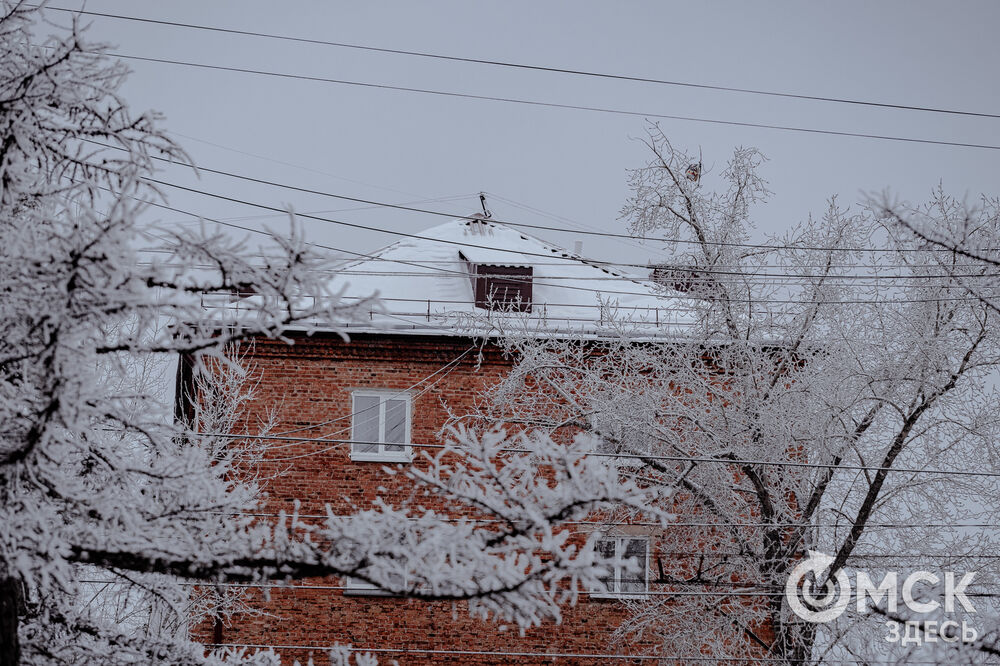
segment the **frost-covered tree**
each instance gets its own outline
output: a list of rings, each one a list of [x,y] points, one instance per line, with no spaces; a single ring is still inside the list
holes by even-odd
[[[662,532],[653,569],[659,594],[631,603],[633,614],[620,633],[658,637],[664,654],[761,659],[798,664],[845,659],[882,659],[900,646],[886,642],[885,615],[848,610],[836,623],[807,623],[791,611],[783,590],[793,567],[813,548],[832,556],[816,592],[841,569],[864,570],[877,582],[886,570],[978,570],[977,589],[996,579],[989,538],[956,524],[997,522],[997,403],[987,377],[1000,363],[997,313],[989,300],[970,293],[966,278],[945,266],[938,249],[902,230],[885,211],[870,207],[851,213],[832,201],[824,215],[764,244],[750,244],[753,205],[768,196],[758,151],[740,148],[720,174],[701,171],[697,158],[678,149],[654,126],[649,135],[650,163],[631,173],[632,194],[622,213],[637,236],[664,236],[671,258],[654,272],[667,290],[680,289],[697,300],[698,325],[673,337],[651,339],[648,330],[623,327],[619,338],[602,341],[541,340],[529,335],[509,335],[505,344],[520,360],[511,375],[486,393],[475,419],[523,423],[555,432],[566,429],[589,431],[603,439],[605,452],[619,454],[623,474],[671,491],[678,524]],[[974,659],[976,646],[938,642],[936,648]],[[950,209],[942,212],[957,225],[963,220]]]
[[[897,228],[897,233],[914,238],[925,248],[941,270],[948,273],[969,296],[979,300],[1000,314],[1000,297],[997,293],[997,271],[1000,266],[1000,199],[983,195],[976,206],[949,196],[939,185],[929,203],[915,206],[896,200],[887,194],[871,198],[869,206]]]
[[[546,437],[454,431],[451,443],[410,474],[413,482],[489,521],[448,520],[419,506],[379,504],[364,512],[312,522],[292,514],[272,523],[261,519],[256,480],[248,470],[256,451],[231,430],[234,410],[252,393],[233,353],[235,343],[258,336],[278,337],[287,326],[336,330],[371,303],[344,305],[326,287],[330,261],[314,253],[293,224],[289,237],[275,236],[255,258],[245,244],[208,231],[143,235],[138,215],[161,194],[147,182],[156,157],[185,163],[188,156],[161,131],[156,114],[134,115],[116,91],[127,71],[84,39],[76,24],[43,41],[39,9],[4,1],[0,18],[0,423],[0,663],[60,663],[271,663],[273,653],[212,655],[177,631],[192,606],[204,602],[192,584],[210,593],[216,583],[282,583],[301,577],[350,575],[407,596],[468,601],[472,613],[510,619],[523,626],[558,616],[560,603],[572,601],[579,585],[597,585],[607,566],[588,544],[570,539],[558,525],[619,503],[637,510],[648,506],[648,490],[619,482],[615,470],[586,455],[587,440],[559,446]],[[179,355],[188,359],[201,382],[196,419],[175,422],[169,393],[157,388],[158,367]],[[205,294],[238,294],[241,308],[206,307]]]

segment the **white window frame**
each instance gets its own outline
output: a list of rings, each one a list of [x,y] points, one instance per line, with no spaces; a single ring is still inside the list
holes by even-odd
[[[351,434],[350,457],[352,461],[389,462],[411,462],[413,456],[411,443],[412,415],[413,408],[411,395],[405,391],[370,389],[351,390]],[[356,407],[356,397],[374,397],[379,399],[379,442],[364,442],[377,445],[377,449],[373,451],[362,451],[356,450],[356,446],[361,443],[356,436],[357,425],[356,421],[359,411]],[[385,443],[385,415],[386,403],[388,399],[405,401],[405,430],[404,443]],[[386,446],[402,446],[401,450],[386,450]]]
[[[618,534],[614,535],[600,535],[598,542],[615,541],[615,556],[624,556],[625,541],[640,540],[644,542],[645,546],[644,556],[645,562],[643,573],[643,592],[621,592],[621,586],[623,569],[616,566],[611,576],[613,583],[613,590],[608,590],[601,587],[590,592],[591,597],[595,598],[618,599],[624,599],[645,598],[649,592],[650,542],[650,536],[641,534]]]

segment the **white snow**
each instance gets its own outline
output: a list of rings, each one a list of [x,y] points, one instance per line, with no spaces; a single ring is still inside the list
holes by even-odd
[[[345,265],[330,287],[336,292],[345,287],[345,297],[361,299],[377,293],[383,301],[384,311],[372,310],[367,322],[349,325],[351,329],[442,334],[467,334],[469,325],[485,329],[503,319],[528,317],[530,327],[549,333],[601,334],[613,321],[628,323],[649,333],[661,331],[666,335],[675,335],[693,321],[692,301],[656,286],[647,279],[602,265],[500,223],[482,220],[456,219],[422,231],[413,238],[405,238],[362,259]],[[500,266],[530,266],[534,270],[531,314],[487,312],[475,306],[467,264],[463,257],[473,263]]]

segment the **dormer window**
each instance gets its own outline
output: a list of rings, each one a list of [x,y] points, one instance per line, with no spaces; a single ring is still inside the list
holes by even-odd
[[[472,285],[475,307],[492,310],[509,310],[525,312],[531,312],[533,268],[523,261],[523,257],[516,253],[508,253],[496,250],[463,249],[459,255],[467,267]]]

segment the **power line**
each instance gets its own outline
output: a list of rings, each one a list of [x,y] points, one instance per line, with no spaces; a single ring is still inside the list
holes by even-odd
[[[908,281],[943,280],[939,282],[912,285],[888,285],[897,288],[944,289],[968,290],[967,286],[954,283],[948,279],[968,278],[989,279],[1000,278],[1000,273],[910,274],[831,274],[822,276],[787,273],[769,273],[692,269],[697,273],[731,275],[759,285],[784,286],[810,286],[806,279],[822,277],[826,283],[848,280],[852,286],[870,289],[880,288],[877,283],[887,281]],[[662,282],[652,279],[625,275],[589,276],[548,274],[530,277],[522,277],[501,273],[477,272],[477,277],[497,277],[505,280],[531,282],[540,279],[546,281],[560,280],[576,282],[643,281],[662,286]],[[321,271],[331,277],[348,276],[371,277],[426,278],[436,279],[442,277],[435,266],[426,266],[430,271],[421,272],[346,268]],[[380,297],[386,301],[451,304],[469,303],[468,299],[454,300],[434,298]],[[593,303],[562,303],[551,301],[538,301],[535,305],[593,308],[604,307]],[[179,268],[212,268],[212,264],[195,264],[160,262],[156,266]],[[421,259],[421,264],[437,264],[454,265],[456,260],[437,261]],[[141,252],[171,254],[169,250],[154,248],[144,248]],[[531,266],[548,265],[567,266],[567,261],[550,264],[531,262]],[[710,284],[709,280],[691,278],[692,284]],[[671,305],[672,309],[693,309],[681,306]],[[467,273],[456,277],[468,278]],[[155,262],[142,262],[152,266]],[[352,295],[345,298],[359,298]],[[383,259],[390,262],[395,260]]]
[[[380,209],[382,206],[374,205],[369,206],[355,206],[344,208],[325,209],[308,211],[313,214],[327,214],[351,212]],[[271,220],[282,217],[283,215],[267,213],[253,215],[246,215],[223,218],[229,221],[241,221],[245,222],[267,220]],[[472,196],[467,194],[408,202],[409,203],[424,203],[454,201]],[[187,218],[176,220],[167,220],[163,222],[166,224],[183,224],[189,222]]]
[[[396,236],[457,246],[494,250],[524,256],[550,257],[560,255],[566,258],[567,263],[578,261],[601,268],[600,264],[623,266],[639,266],[635,264],[615,264],[579,257],[561,249],[550,248],[550,254],[489,246],[466,242],[435,238],[319,216],[301,213],[297,217]],[[866,299],[819,301],[817,303],[830,305],[857,304],[928,303],[960,301],[967,302],[979,302],[979,298],[966,296],[900,299]],[[283,212],[280,208],[165,181],[146,177],[147,181],[168,187],[226,201],[278,212]],[[694,297],[678,294],[670,296],[664,295],[660,296],[652,292],[637,292],[603,289],[599,290],[573,285],[547,285],[561,288],[605,294],[635,296],[681,300],[698,300]],[[424,266],[414,262],[389,259],[321,245],[317,246],[357,255],[363,258],[395,262],[467,277],[467,272]],[[801,303],[800,299],[781,299],[729,298],[728,302],[735,304],[748,303]],[[611,273],[639,285],[648,282],[638,277],[632,278]],[[534,284],[545,284],[544,278],[538,279],[531,278]],[[513,276],[504,277],[513,281],[530,279]],[[180,209],[163,206],[179,212]],[[243,228],[239,225],[227,225]],[[409,315],[422,313],[405,313]],[[539,240],[545,246],[549,245]]]
[[[442,320],[442,314],[432,312],[428,319],[426,313],[418,311],[391,312],[372,310],[372,317],[425,318],[427,323],[410,319],[401,319],[416,329],[437,329],[455,333],[456,329],[452,327],[430,325],[432,321],[437,322]],[[575,329],[560,330],[559,324],[565,323],[602,324],[610,324],[614,322],[614,318],[601,319],[597,317],[576,317],[560,315],[552,315],[546,320],[533,320],[542,323],[541,332],[546,333],[567,332],[579,332]],[[636,320],[625,318],[620,319],[621,323],[629,323],[643,326],[646,331],[659,328],[691,327],[697,325],[693,322],[681,321],[667,318],[665,314],[663,319],[658,324],[652,318]],[[373,328],[383,329],[380,325],[363,322],[357,322],[345,321],[338,325],[346,331],[352,328],[359,328],[367,330]],[[479,334],[470,333],[465,337],[482,337],[485,330],[479,329]]]
[[[888,269],[930,269],[939,268],[940,264],[902,263],[858,263],[794,264],[794,268],[840,269],[851,268],[883,270]],[[275,214],[236,216],[216,219],[199,213],[178,209],[186,218],[175,220],[158,220],[157,223],[174,227],[187,223],[193,228],[197,219],[215,222],[239,220],[248,221],[265,218],[272,219],[279,216]],[[789,269],[789,264],[741,264],[719,263],[706,270],[721,272],[725,268],[729,272],[750,277],[761,277],[765,275],[752,271],[767,269]],[[658,268],[697,271],[696,267],[677,264],[630,264],[588,258],[584,260],[601,265],[653,269]],[[420,264],[429,268],[433,265],[454,266],[456,259],[444,259],[422,258]],[[568,266],[567,260],[557,261],[531,261],[531,267]],[[136,247],[137,252],[164,254],[173,254],[172,250],[161,247]],[[874,279],[881,276],[878,272],[857,274],[845,274],[831,273],[823,277],[834,278],[839,275],[862,278],[870,277]],[[964,277],[993,276],[993,273],[971,274],[943,274],[931,274],[926,277]],[[820,277],[815,274],[778,273],[768,277]],[[622,271],[622,279],[649,280],[641,274],[626,274]],[[973,268],[976,264],[948,262],[949,266],[956,268]],[[387,270],[380,272],[375,269],[368,269],[357,274],[398,274]],[[336,211],[312,211],[306,214],[315,215],[349,211],[353,209],[340,209]],[[165,236],[153,234],[147,227],[139,232],[165,241]],[[274,258],[264,253],[254,253],[253,257],[265,259]],[[320,272],[331,274],[342,271],[338,269],[326,269]],[[270,233],[257,229],[245,228],[246,231],[266,234]],[[135,199],[144,203],[156,205],[153,201]],[[295,215],[303,214],[293,209],[291,213]],[[459,216],[454,221],[466,221]],[[915,279],[925,277],[914,274]],[[614,279],[609,277],[601,279]]]
[[[366,653],[445,655],[456,657],[484,656],[509,658],[516,657],[540,657],[553,660],[558,658],[571,659],[582,659],[655,661],[670,660],[678,663],[695,662],[715,663],[721,662],[786,664],[792,662],[811,663],[811,660],[794,660],[774,658],[730,657],[693,655],[629,655],[614,653],[537,652],[529,651],[502,651],[401,648],[376,648],[350,646],[351,652]],[[211,648],[238,648],[261,649],[318,651],[328,651],[345,647],[334,645],[326,646],[283,644],[210,643],[205,646]],[[854,664],[868,664],[863,660],[825,660],[825,663]],[[907,661],[910,663],[937,664],[933,661],[923,662]]]
[[[245,181],[298,192],[380,207],[441,217],[456,220],[481,221],[480,218],[408,205],[350,196],[268,180],[199,165],[197,169],[201,171]],[[780,245],[761,243],[744,243],[706,240],[702,241],[651,236],[643,236],[642,240],[693,245],[706,245],[718,247],[732,247],[748,249],[783,250],[867,252],[900,252],[890,248],[873,248],[797,245]],[[572,230],[548,225],[540,225],[490,218],[489,222],[517,228],[523,228],[600,237],[637,240],[636,236],[622,233],[576,229]],[[650,264],[616,263],[587,258],[586,261],[597,264],[628,267],[649,268]],[[174,165],[178,163],[158,156],[150,156],[155,160]],[[119,150],[124,149],[94,141],[88,141],[96,145]],[[709,268],[704,272],[715,272]],[[168,183],[161,184],[179,187]],[[950,252],[946,250],[935,250],[942,252]]]
[[[581,261],[585,263],[613,265],[608,262],[603,262],[577,257],[566,251],[551,247],[549,253],[544,253],[495,247],[474,243],[434,238],[406,232],[390,230],[368,225],[302,213],[295,216],[362,230],[372,231],[388,235],[462,247],[493,250],[515,255],[544,257],[563,256],[568,264],[573,261]],[[289,212],[280,208],[177,184],[146,176],[145,181],[212,198],[278,212]],[[628,292],[600,290],[604,293],[653,297],[653,293]],[[578,289],[586,291],[595,291],[591,289],[567,285],[557,285],[567,289]],[[450,270],[445,272],[466,276],[466,272]],[[633,282],[641,285],[641,278],[633,278]],[[548,247],[547,243],[540,241],[542,245]],[[360,253],[351,253],[364,256]],[[441,271],[445,269],[435,269]]]
[[[670,456],[651,454],[636,454],[589,451],[580,455],[621,459],[655,460],[673,462],[720,464],[726,465],[784,467],[845,470],[874,473],[882,471],[896,473],[923,474],[949,476],[1000,478],[1000,472],[965,470],[939,470],[920,468],[888,467],[789,461],[775,461],[752,459],[729,459],[701,456]],[[214,432],[199,432],[192,435],[197,436],[227,438],[237,440],[246,439],[284,441],[341,445],[346,444],[372,444],[373,442],[363,440],[273,436],[269,435],[250,435]],[[399,444],[407,447],[433,449],[455,448],[449,445],[406,442]],[[504,453],[536,453],[529,449],[509,447],[497,450]]]
[[[549,257],[553,255],[497,248],[437,239],[332,219],[304,213],[294,213],[297,217],[363,229],[382,233],[462,246],[486,248],[524,255]],[[865,299],[818,301],[819,305],[850,305],[861,304],[874,305],[916,303],[961,302],[979,302],[979,297],[937,297],[933,298],[895,299]],[[433,270],[440,274],[468,277],[466,272],[425,265],[413,261],[385,258],[377,255],[358,252],[317,243],[308,243],[315,247],[351,255],[361,260],[375,260]],[[289,215],[290,211],[280,208],[149,178],[148,181],[209,197]],[[162,203],[133,197],[136,201],[218,224],[268,236],[267,232],[209,217]],[[591,264],[598,268],[603,266],[650,267],[646,265],[606,262],[578,257],[553,248],[552,252],[566,256],[566,263],[575,260]],[[549,286],[599,293],[652,297],[657,296],[650,292],[632,292],[616,290],[599,290],[573,285],[553,285]],[[801,299],[754,299],[730,298],[729,302],[738,305],[743,303],[800,304]],[[610,278],[617,277],[639,284],[649,282],[639,277],[631,278],[609,272]],[[696,300],[691,297],[680,295],[667,297],[676,300]],[[423,316],[425,313],[397,313],[408,316]],[[671,325],[686,325],[685,322],[672,322]],[[548,284],[540,280],[535,279],[534,284]],[[518,280],[516,276],[503,276],[507,279]],[[805,249],[837,249],[833,248],[800,248]],[[882,249],[873,251],[894,251]]]
[[[643,305],[639,306],[623,305],[619,306],[548,304],[542,301],[533,301],[534,308],[528,320],[538,323],[576,322],[605,323],[618,322],[656,326],[655,314],[663,315],[660,325],[687,327],[696,326],[697,322],[666,318],[673,312],[694,312],[698,308],[665,303],[661,307]],[[925,298],[858,298],[805,301],[801,299],[757,298],[718,298],[736,306],[770,304],[831,306],[876,305],[880,306],[947,303],[979,303],[983,299],[1000,299],[1000,293],[980,296],[931,297]],[[432,311],[429,315],[424,311],[379,311],[371,308],[370,315],[416,317],[428,322],[457,313],[467,314],[473,310]],[[536,316],[546,304],[555,307],[576,307],[608,312],[608,317],[573,317],[557,313],[552,314],[543,312],[541,316]],[[536,278],[533,284],[588,291],[597,295],[606,294],[651,296],[637,292],[628,292],[562,285],[553,285]],[[436,304],[463,303],[472,307],[474,301],[455,301],[431,299],[413,299],[401,297],[380,300]],[[525,314],[515,311],[510,313],[500,310],[491,315],[517,317]],[[368,326],[368,323],[344,322],[345,326]],[[646,314],[647,318],[628,317],[629,313]],[[693,300],[688,297],[664,296],[663,298]],[[482,314],[488,325],[490,315],[484,310]],[[342,298],[363,299],[367,296],[346,296]],[[227,305],[223,306],[206,306],[231,309],[237,306]],[[923,339],[938,339],[938,335]],[[231,297],[232,292],[221,292]]]
[[[793,264],[797,268],[869,268],[878,270],[883,269],[925,269],[940,268],[940,264],[894,263],[860,263],[802,264]],[[786,269],[790,265],[769,263],[743,266],[738,264],[720,263],[707,270],[728,269],[738,271],[740,275],[746,274],[750,278],[761,274],[746,271],[761,269]],[[178,225],[192,221],[188,218],[210,219],[192,212],[186,212],[184,220],[163,221],[162,224]],[[274,218],[278,215],[267,214],[254,216],[239,216],[221,219],[229,221],[245,221],[264,218]],[[420,260],[421,264],[430,265],[436,264],[449,266],[455,264],[455,259],[432,259],[426,258]],[[642,266],[647,269],[672,267],[669,265],[645,264],[624,264],[606,261],[606,265],[619,266]],[[991,273],[981,274],[932,274],[927,277],[968,277],[1000,275]],[[566,260],[556,262],[538,261],[531,262],[531,266],[567,266]],[[170,250],[152,247],[137,248],[141,252],[172,254]],[[981,264],[949,262],[949,266],[962,269],[971,268]],[[310,211],[309,214],[324,214],[348,211],[353,209],[342,209],[335,211]],[[881,274],[875,272],[867,274],[856,274],[860,278],[869,277],[878,278]],[[796,277],[791,273],[780,273],[774,277]],[[358,273],[382,274],[374,270],[370,271],[359,271]],[[842,274],[831,273],[828,277],[832,278]],[[329,273],[342,272],[330,268]],[[259,254],[258,257],[267,258],[267,255]],[[675,265],[675,268],[681,269],[685,266]],[[397,274],[388,271],[383,274]],[[510,224],[503,220],[500,224]],[[693,267],[688,268],[693,271],[697,269]],[[457,215],[456,221],[462,217]],[[573,233],[571,229],[566,233]],[[162,240],[163,236],[156,236]],[[925,277],[919,275],[913,277]]]
[[[877,140],[993,150],[1000,150],[1000,145],[950,141],[844,131],[707,118],[625,110],[605,107],[559,103],[510,97],[484,95],[348,80],[239,67],[234,67],[195,62],[132,55],[108,51],[103,54],[124,59],[239,73],[375,89],[388,90],[437,96],[499,102],[538,107],[576,110],[634,117],[665,119],[718,125],[764,129],[833,136],[863,138]]]
[[[447,218],[452,220],[483,221],[481,218],[395,203],[349,196],[322,190],[313,189],[203,166],[197,166],[199,171],[298,192],[381,207]],[[900,253],[898,249],[799,245],[780,245],[761,243],[744,243],[706,240],[702,241],[661,237],[643,236],[642,240],[670,243],[771,250],[836,251],[871,253]],[[490,218],[487,223],[523,228],[593,236],[636,240],[637,237],[627,234],[576,229],[572,230],[545,225],[540,225]],[[649,269],[650,264],[612,262],[589,258],[574,257],[587,262],[601,265]],[[180,189],[185,189],[210,196],[214,196],[203,191],[149,178],[152,182]],[[104,148],[122,151],[126,149],[85,138],[85,142]],[[151,159],[177,166],[178,162],[151,154]],[[238,200],[242,203],[284,213],[289,211]],[[354,225],[365,229],[387,233],[405,234],[363,225]],[[943,249],[936,250],[920,249],[921,252],[951,252]],[[707,273],[717,272],[710,268],[701,270]],[[519,252],[500,248],[489,248],[509,252]],[[983,248],[988,251],[998,248]]]
[[[610,271],[599,265],[629,265],[582,258],[572,255],[567,251],[550,247],[550,253],[539,253],[501,248],[441,239],[436,239],[409,233],[384,229],[377,227],[327,218],[305,213],[295,213],[290,210],[206,191],[148,177],[143,177],[144,181],[234,203],[290,215],[368,231],[465,247],[494,250],[506,253],[549,258],[556,256],[563,256],[568,264],[572,260],[593,264],[612,275]],[[164,204],[135,197],[131,197],[136,201],[187,215],[215,223],[256,233],[271,235],[266,232],[208,217]],[[349,254],[365,259],[377,259],[372,255],[324,245],[309,243],[316,247]],[[467,276],[466,272],[434,268],[433,270]],[[617,292],[606,292],[630,295],[651,296],[651,293]],[[392,260],[397,263],[412,265],[421,268],[430,268],[413,262]],[[83,140],[105,148],[122,149],[95,141]],[[591,289],[563,285],[563,288],[595,291]],[[637,277],[630,280],[637,284],[642,284],[642,279]],[[277,186],[306,191],[299,188],[271,183]],[[110,188],[102,187],[100,189],[115,194]],[[545,248],[550,245],[537,239]],[[478,218],[466,217],[462,219],[473,220]],[[255,179],[233,175],[238,178]]]
[[[776,528],[803,527],[810,528],[841,528],[850,526],[846,523],[758,522],[680,522],[672,521],[667,523],[667,527],[697,527],[720,528],[740,527],[755,528],[759,527]],[[932,523],[866,522],[866,528],[898,529],[937,528],[987,529],[1000,528],[1000,523],[964,523],[948,522]],[[876,557],[915,557],[922,556],[944,558],[973,558],[1000,559],[1000,554],[960,555],[928,553],[879,554],[857,553],[851,556]],[[578,521],[559,521],[563,524],[584,525],[599,525],[608,527],[625,526],[640,526],[663,527],[663,523],[656,521],[629,521],[625,523],[595,520],[582,520]],[[206,512],[214,514],[231,516],[268,517],[290,517],[292,510],[281,513],[256,511],[250,512]],[[668,554],[679,556],[684,554],[736,556],[741,554],[713,551],[688,551]],[[481,523],[491,523],[504,522],[496,519],[476,519],[461,517],[463,518],[444,518],[449,521],[463,521]],[[296,511],[295,516],[301,519],[325,520],[330,517],[326,514],[306,514]],[[288,498],[282,498],[281,501],[293,501]]]
[[[644,306],[632,307],[609,308],[596,304],[574,304],[541,302],[535,301],[533,316],[525,320],[541,326],[542,333],[561,323],[572,323],[609,324],[613,323],[632,324],[643,330],[651,328],[677,327],[686,328],[698,326],[697,322],[681,320],[671,315],[677,312],[695,312],[697,308],[677,306],[649,307]],[[368,310],[373,321],[375,317],[410,317],[404,321],[418,328],[432,328],[431,323],[444,323],[456,314],[473,315],[473,301],[383,297],[379,296],[379,301],[410,303],[430,306],[467,305],[470,309],[433,310]],[[978,298],[954,297],[953,298],[845,300],[821,302],[817,304],[845,306],[869,304],[878,305],[919,304],[966,302],[977,302]],[[597,310],[598,314],[591,316],[574,316],[558,312],[549,313],[544,311],[547,307],[589,311]],[[791,299],[762,299],[750,301],[732,301],[736,304],[748,303],[789,304],[802,302]],[[371,328],[373,324],[362,321],[346,321],[341,324],[346,328]],[[205,307],[220,310],[239,310],[239,306],[231,304],[219,305],[206,304]],[[942,339],[940,335],[912,337],[913,342]],[[512,315],[512,321],[522,313],[500,311],[492,317]],[[364,296],[344,296],[340,298],[362,301],[370,297]],[[232,298],[232,292],[204,292]],[[487,330],[492,320],[484,311],[483,315]],[[310,294],[301,294],[306,297],[321,298]],[[468,337],[478,337],[470,333]]]
[[[528,657],[579,659],[658,661],[668,660],[677,663],[711,663],[724,662],[782,664],[794,663],[809,664],[813,663],[812,659],[713,656],[664,654],[658,655],[629,655],[613,653],[536,652],[532,651],[500,651],[403,648],[378,648],[350,646],[351,652],[363,653],[368,652],[394,654],[434,654],[459,656]],[[249,643],[207,643],[205,647],[216,648],[237,648],[318,651],[329,651],[343,648],[348,646],[328,645],[324,646],[316,645]],[[831,664],[869,664],[870,660],[856,659],[831,659],[825,658],[822,663]],[[926,664],[935,665],[941,662],[932,660],[927,661],[907,659],[907,664]]]
[[[444,374],[419,392],[410,398],[416,398],[425,393],[432,387],[436,385],[451,373],[469,353],[475,350],[476,346],[471,346],[453,359],[404,389],[393,389],[394,393],[387,394],[386,398],[391,398],[408,395],[411,390],[443,372]],[[323,427],[342,421],[351,419],[356,415],[361,413],[365,410],[358,410],[336,418],[274,433],[275,436],[286,436],[292,433]],[[270,447],[268,451],[287,447],[283,446]]]
[[[673,591],[648,589],[642,592],[626,593],[610,593],[602,591],[588,591],[582,592],[596,598],[617,597],[692,597],[697,598],[710,597],[714,598],[737,597],[785,597],[784,585],[764,586],[755,586],[733,582],[716,582],[702,581],[686,583],[670,582],[665,583],[654,579],[649,582],[657,585],[695,587],[714,587],[731,586],[735,589],[731,591],[713,590],[685,590]],[[358,591],[358,586],[344,585],[305,583],[286,584],[282,581],[262,582],[224,582],[214,583],[202,581],[176,581],[177,585],[187,587],[210,587],[214,586],[244,589],[346,591]],[[979,598],[1000,598],[1000,593],[968,591],[963,593],[966,597]],[[135,584],[130,581],[106,581],[90,579],[85,579],[77,582],[89,584]],[[405,593],[388,596],[407,597]],[[851,594],[850,598],[856,598],[857,594]],[[432,597],[423,601],[435,601]]]
[[[564,216],[548,212],[536,207],[526,205],[509,198],[504,197],[491,191],[492,192],[483,192],[493,201],[499,201],[534,216],[543,217],[567,225],[577,230],[588,229],[592,231],[605,231],[607,224],[603,228],[571,219]],[[661,256],[668,256],[668,251],[663,248],[653,249],[647,244],[643,244],[639,238],[633,239],[612,239],[623,246],[629,246],[645,252],[651,252]],[[567,229],[565,233],[572,233]]]
[[[45,9],[107,18],[263,38],[373,52],[500,67],[571,75],[583,77],[634,82],[775,97],[853,105],[964,116],[991,118],[1000,118],[1000,114],[933,107],[804,94],[726,86],[584,70],[460,56],[332,41],[221,27],[91,11],[51,7]]]
[[[803,280],[809,278],[823,277],[824,280],[878,281],[891,280],[918,280],[964,278],[999,278],[1000,273],[992,272],[988,273],[922,274],[832,274],[821,276],[789,273],[749,272],[734,270],[698,269],[689,269],[696,274],[726,275],[739,277],[754,281],[784,285],[786,280]],[[406,272],[344,269],[335,273],[339,275],[372,276],[420,277],[436,277],[433,273],[423,272]],[[620,280],[633,282],[642,278],[625,276],[603,276],[587,277],[546,274],[541,278],[548,280],[595,281]],[[476,276],[512,278],[506,274],[477,272]],[[948,281],[929,286],[957,286]],[[697,283],[697,276],[690,281]],[[561,266],[567,266],[564,261]],[[413,299],[420,301],[427,299]],[[532,266],[538,265],[532,262]]]
[[[189,216],[198,219],[221,225],[267,236],[272,236],[268,232],[202,215],[163,203],[136,197],[130,197],[137,202]],[[363,253],[318,243],[308,242],[310,246],[350,255],[357,258],[356,260],[381,260],[421,268],[426,268],[448,274],[467,275],[463,272],[422,265],[414,262],[402,260],[387,260],[372,254]],[[250,206],[287,214],[291,214],[290,211],[260,204],[235,199],[227,198],[231,201]],[[306,214],[298,213],[297,216],[326,221],[330,220]],[[114,194],[113,190],[107,187],[98,187],[102,190]],[[194,190],[207,196],[222,196]],[[392,314],[380,313],[386,316],[393,316]]]
[[[444,305],[473,305],[470,300],[423,298],[392,297],[380,296],[379,301],[389,302],[429,304],[427,306]],[[536,310],[545,307],[609,311],[608,307],[593,303],[565,303],[542,301],[536,301],[531,304]],[[654,310],[660,310],[665,318],[673,311],[696,311],[698,308],[671,305],[658,308],[641,306],[635,308],[622,306],[619,311],[642,313],[651,316]],[[887,303],[946,302],[950,300],[965,301],[974,301],[978,299],[967,297],[955,297],[950,299],[946,298],[922,299],[898,299],[872,302]],[[576,319],[558,314],[542,313],[542,319],[565,321],[572,321]],[[753,302],[780,303],[798,302],[790,300],[758,300]],[[406,316],[427,316],[423,312],[400,312]],[[366,300],[368,296],[343,296],[344,299]],[[836,303],[857,304],[864,301],[847,300]],[[429,316],[440,317],[443,313],[439,311],[432,311]],[[654,323],[651,321],[641,320],[636,322],[632,323]],[[439,277],[426,274],[418,277]],[[588,318],[584,321],[596,321],[596,318]],[[612,318],[615,314],[610,314],[606,319]]]
[[[301,170],[318,174],[370,188],[388,191],[412,197],[418,197],[424,199],[429,199],[420,195],[393,188],[344,177],[321,170],[246,151],[233,148],[224,145],[171,130],[170,133],[176,136],[224,150],[265,161]],[[469,196],[474,196],[470,192]]]

